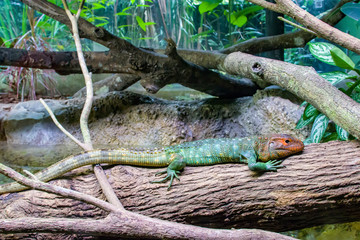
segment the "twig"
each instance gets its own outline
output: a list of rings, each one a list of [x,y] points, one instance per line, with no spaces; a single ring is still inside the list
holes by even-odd
[[[77,24],[80,14],[86,0],[82,0],[77,13],[75,16],[72,14],[66,2],[66,0],[62,0],[67,15],[71,22],[73,34],[74,39],[77,51],[79,62],[85,80],[86,88],[86,98],[80,118],[80,126],[82,133],[85,145],[88,150],[92,150],[93,148],[90,133],[88,126],[88,121],[92,106],[93,100],[93,88],[91,76],[86,65],[85,59],[83,53],[78,30],[78,24]],[[104,172],[100,166],[94,166],[94,172],[96,177],[101,187],[104,194],[110,203],[120,208],[124,209],[122,205],[108,181],[106,177]]]
[[[47,183],[25,177],[11,168],[4,165],[0,162],[0,173],[1,173],[15,180],[21,184],[28,186],[34,189],[40,190],[51,193],[57,194],[61,196],[70,198],[75,199],[86,202],[107,211],[112,212],[119,210],[113,205],[104,201],[86,194],[75,191],[57,186]]]
[[[41,97],[40,99],[40,101],[48,112],[53,121],[58,128],[67,136],[82,148],[85,150],[91,150],[86,148],[88,147],[77,139],[70,133],[59,123],[54,114],[47,104],[46,103]]]
[[[315,32],[304,27],[299,25],[284,18],[285,17],[278,16],[278,19],[287,23],[295,27],[303,30],[310,33],[315,35],[318,36]]]
[[[97,179],[101,186],[102,190],[102,191],[110,203],[121,209],[125,209],[124,208],[122,204],[116,195],[107,178],[104,171],[101,166],[102,165],[95,165],[93,169]]]
[[[81,10],[84,4],[84,0],[82,1],[77,13],[75,16],[72,14],[66,2],[66,0],[62,0],[64,7],[65,11],[71,22],[73,35],[77,51],[79,62],[85,81],[87,93],[85,102],[80,118],[80,127],[83,135],[84,143],[88,149],[93,149],[90,133],[88,126],[88,121],[92,106],[93,98],[93,89],[92,84],[91,75],[88,70],[86,65],[84,56],[82,51],[82,47],[79,35],[77,21],[80,15]]]
[[[27,175],[32,179],[34,180],[38,180],[38,179],[34,174],[29,171],[24,169],[23,172]]]

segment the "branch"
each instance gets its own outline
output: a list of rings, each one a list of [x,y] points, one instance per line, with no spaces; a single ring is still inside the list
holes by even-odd
[[[356,102],[317,74],[313,68],[295,65],[290,63],[259,57],[239,52],[227,55],[223,63],[222,69],[231,74],[237,74],[252,79],[260,86],[264,87],[270,83],[284,88],[310,103],[336,123],[341,126],[354,136],[360,139],[360,130],[359,126],[360,118],[360,104]]]
[[[317,36],[304,30],[299,30],[299,31],[278,35],[250,39],[219,51],[220,53],[227,54],[234,52],[240,51],[244,53],[248,53],[255,54],[272,50],[288,48],[293,48],[304,47],[306,44],[308,42]],[[330,11],[320,19],[332,26],[336,25],[345,15],[339,10],[344,4],[348,2],[352,2],[352,0],[342,0]],[[258,3],[262,2],[265,3],[265,1],[258,1]],[[271,4],[270,6],[275,6]]]
[[[81,235],[85,235],[120,238],[118,237],[144,239],[209,239],[218,240],[231,239],[254,240],[272,239],[283,240],[294,240],[294,238],[266,231],[253,229],[228,230],[212,229],[174,223],[158,220],[154,220],[146,217],[140,220],[138,215],[129,213],[122,215],[111,215],[104,219],[99,220],[79,219],[49,218],[36,218],[0,219],[0,233],[21,233],[30,232],[37,233],[41,232],[58,233],[73,233]]]
[[[82,148],[86,150],[87,146],[81,142],[77,139],[70,133],[59,123],[51,109],[49,107],[41,97],[39,100],[47,111],[55,124],[62,132],[78,145]]]
[[[157,54],[152,51],[135,47],[126,41],[115,36],[110,33],[103,28],[95,26],[80,17],[79,22],[79,28],[80,36],[102,44],[110,49],[108,54],[114,64],[121,63],[128,73],[134,74],[141,77],[143,87],[150,93],[155,93],[167,84],[174,83],[180,83],[187,87],[193,88],[211,95],[227,98],[230,98],[253,95],[259,87],[249,81],[245,81],[230,77],[224,76],[220,74],[176,58]],[[39,0],[22,0],[25,4],[65,24],[70,25],[69,20],[64,17],[64,11],[57,6],[48,2]],[[111,67],[112,63],[108,66]]]
[[[222,164],[210,166],[192,167],[186,167],[180,177],[182,181],[176,181],[170,191],[166,191],[167,184],[149,184],[159,169],[145,168],[126,166],[115,166],[107,170],[107,174],[111,183],[118,195],[122,196],[124,207],[129,211],[133,211],[150,217],[213,228],[258,228],[276,231],[286,231],[324,224],[359,221],[360,217],[360,194],[358,190],[360,185],[360,172],[359,168],[360,150],[360,141],[343,142],[335,141],[330,143],[308,145],[302,154],[289,157],[283,163],[286,167],[276,172],[258,175],[251,173],[245,164]],[[0,218],[12,218],[35,213],[37,217],[44,217],[49,218],[61,216],[92,218],[100,218],[108,215],[78,202],[69,201],[36,191],[27,191],[20,193],[0,196]],[[92,174],[73,179],[64,179],[52,181],[58,185],[70,186],[101,198],[101,193],[92,185],[96,183],[96,179]],[[119,231],[125,231],[126,227],[130,230],[137,229],[141,232],[145,231],[141,222],[134,223],[133,227],[125,220],[119,219],[118,223],[110,226],[119,226]],[[153,219],[153,228],[147,228],[149,232],[156,231],[163,227]],[[181,231],[183,225],[173,225],[173,231]],[[4,222],[0,220],[0,230]],[[149,239],[144,235],[142,239]],[[129,215],[121,215],[125,218]]]
[[[291,17],[309,29],[315,32],[319,36],[330,41],[335,43],[356,53],[360,55],[360,39],[357,38],[341,31],[320,20],[306,11],[301,8],[290,0],[277,0],[275,5],[269,5],[268,2],[260,0],[248,0],[251,2],[277,12],[287,15]]]
[[[98,199],[89,195],[27,178],[13,170],[0,163],[0,173],[12,178],[21,183],[36,189],[57,194],[61,196],[80,200],[98,207],[106,211],[113,212],[108,217],[102,220],[71,219],[57,218],[34,218],[0,219],[0,233],[48,232],[55,233],[70,233],[89,234],[97,236],[115,236],[151,238],[162,239],[166,238],[175,239],[230,239],[234,238],[249,239],[257,239],[272,238],[289,240],[293,238],[274,233],[258,230],[222,230],[210,229],[155,219],[126,211],[122,208],[117,208],[111,204]]]
[[[75,191],[57,186],[47,183],[25,177],[20,174],[12,169],[0,163],[0,172],[6,176],[11,178],[22,184],[30,187],[37,190],[41,190],[47,192],[57,194],[61,196],[79,200],[93,205],[98,207],[106,211],[119,211],[113,205],[99,199],[86,194]]]
[[[66,0],[62,0],[66,13],[71,22],[71,27],[73,34],[73,36],[75,43],[80,66],[85,80],[86,90],[86,98],[80,118],[80,126],[84,141],[84,143],[87,147],[86,150],[92,150],[93,148],[90,133],[88,126],[88,121],[92,106],[93,98],[93,92],[91,75],[88,70],[86,64],[83,52],[82,51],[82,46],[80,40],[77,21],[78,21],[82,8],[84,4],[84,0],[82,0],[77,13],[75,16],[71,13],[68,7]]]

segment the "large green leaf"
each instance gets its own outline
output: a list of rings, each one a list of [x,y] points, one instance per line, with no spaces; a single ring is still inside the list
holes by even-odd
[[[355,67],[355,63],[340,49],[336,47],[335,47],[330,50],[330,52],[332,57],[334,61],[336,66],[346,69],[353,70]]]
[[[325,115],[321,113],[316,118],[313,124],[311,134],[310,133],[311,141],[314,143],[319,143],[323,137],[324,135],[329,122],[329,118]]]
[[[140,27],[146,32],[146,26],[143,20],[138,16],[136,16],[136,19]]]
[[[320,113],[319,112],[313,105],[309,104],[308,104],[305,109],[304,112],[304,119],[305,119],[309,118],[313,116],[316,116]]]
[[[242,27],[245,23],[246,25],[247,19],[248,18],[244,15],[238,16],[238,18],[235,14],[231,14],[230,17],[230,23],[239,27]]]
[[[206,12],[210,12],[218,6],[222,1],[212,0],[214,1],[202,1],[202,2],[199,6],[199,10],[200,14],[202,14]]]
[[[333,85],[335,85],[339,83],[348,77],[349,77],[349,75],[343,72],[337,71],[333,71],[335,72],[320,73],[319,75],[328,81]]]
[[[349,133],[341,127],[337,125],[335,125],[336,131],[340,139],[346,141],[349,139]]]
[[[351,18],[352,18],[357,21],[360,21],[360,4],[349,2],[351,3],[347,3],[341,7],[341,11],[346,15]]]
[[[314,120],[316,116],[315,115],[309,118],[305,119],[304,120],[303,116],[300,118],[296,126],[296,129],[300,129],[304,127],[314,121]]]
[[[310,52],[311,52],[314,57],[321,61],[331,65],[336,65],[331,55],[330,50],[336,46],[334,45],[329,43],[321,42],[318,42],[314,43],[308,43]]]

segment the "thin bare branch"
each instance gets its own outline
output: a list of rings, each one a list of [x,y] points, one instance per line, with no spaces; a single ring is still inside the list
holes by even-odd
[[[95,165],[94,168],[94,172],[104,194],[109,202],[117,207],[121,209],[125,209],[124,208],[122,204],[118,198],[110,184],[104,171],[100,165]]]
[[[104,201],[83,193],[64,188],[47,183],[25,177],[11,168],[4,165],[0,162],[0,173],[1,173],[15,180],[21,184],[28,186],[34,189],[56,194],[61,196],[79,200],[93,205],[98,207],[106,211],[115,212],[120,210],[113,205]]]
[[[46,103],[41,97],[39,100],[43,105],[48,112],[50,116],[55,124],[61,131],[78,145],[85,150],[88,150],[86,145],[85,145],[77,139],[61,125],[56,118],[56,117],[52,111]]]
[[[303,30],[312,34],[317,35],[315,32],[308,29],[295,23],[288,20],[283,17],[279,16],[278,19],[287,23],[295,27]]]
[[[93,98],[93,91],[91,75],[88,70],[85,60],[79,35],[77,20],[79,20],[71,12],[67,6],[66,1],[62,0],[65,7],[65,11],[67,15],[71,22],[73,36],[75,43],[77,51],[79,62],[85,80],[86,88],[86,100],[80,118],[80,126],[85,144],[88,150],[94,149],[93,148],[90,133],[88,126],[88,121],[92,106]],[[79,11],[82,8],[83,2],[80,6]]]

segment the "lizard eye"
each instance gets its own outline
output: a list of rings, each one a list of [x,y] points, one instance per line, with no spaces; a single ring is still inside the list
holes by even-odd
[[[286,138],[285,143],[289,144],[287,143],[290,143],[290,141],[291,140],[287,139]]]

